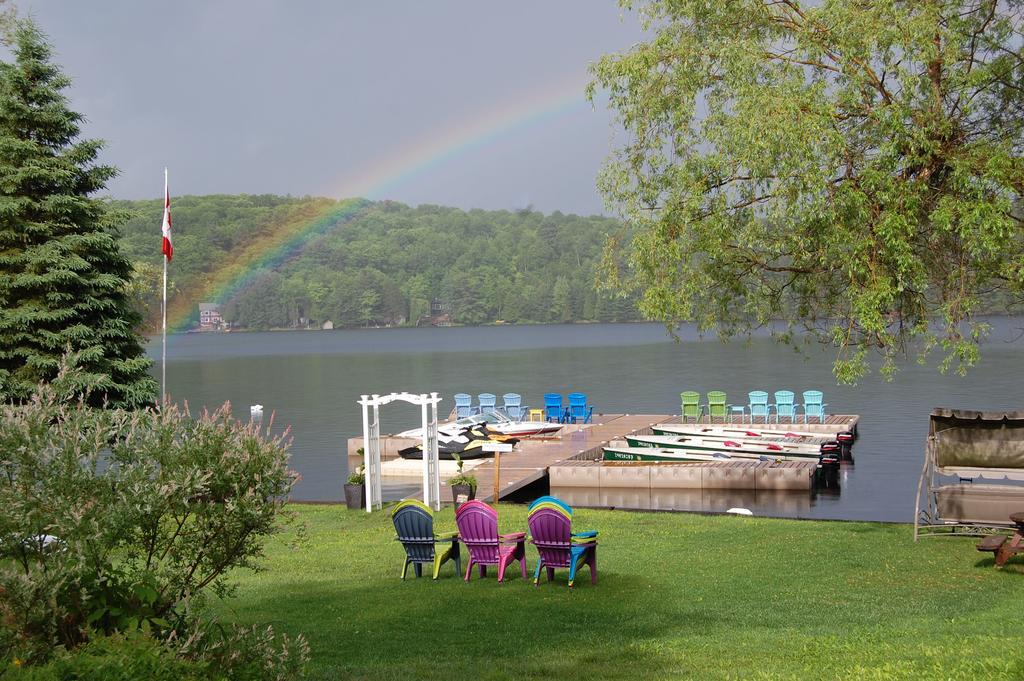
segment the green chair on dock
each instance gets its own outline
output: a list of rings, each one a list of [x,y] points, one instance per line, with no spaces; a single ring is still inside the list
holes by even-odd
[[[709,391],[707,394],[707,411],[709,418],[709,422],[713,422],[716,417],[720,417],[724,423],[728,421],[729,411],[731,405],[726,405],[726,393],[722,391]]]
[[[700,404],[700,394],[694,391],[685,391],[680,393],[681,403],[681,419],[684,423],[689,418],[694,418],[695,421],[699,421],[702,415],[702,408]]]

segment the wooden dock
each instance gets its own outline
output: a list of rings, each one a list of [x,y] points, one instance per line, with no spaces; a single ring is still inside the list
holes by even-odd
[[[578,488],[590,485],[584,479],[597,478],[593,488],[601,488],[600,472],[605,470],[605,487],[656,489],[691,489],[695,488],[758,489],[758,480],[762,490],[809,490],[809,477],[816,463],[798,462],[775,463],[755,462],[722,462],[696,467],[692,464],[670,464],[653,466],[604,466],[594,463],[602,457],[602,446],[631,434],[649,432],[652,424],[681,421],[679,415],[657,414],[603,414],[594,416],[594,423],[571,430],[556,438],[521,440],[513,453],[501,454],[498,498],[503,498],[547,476],[551,467],[561,467],[555,477],[560,485],[573,474],[579,479]],[[828,433],[855,431],[859,417],[854,415],[830,415],[823,424],[753,424],[757,430],[776,429],[784,432],[789,429]],[[489,459],[471,470],[478,482],[477,498],[493,502],[496,471],[495,460]],[[442,482],[441,499],[447,503],[452,498],[449,488]],[[350,451],[362,444],[355,437],[349,444]],[[742,420],[735,417],[725,423],[743,424]],[[638,478],[632,483],[625,479],[630,476]],[[724,421],[717,417],[713,423],[720,424]]]
[[[500,460],[499,498],[510,494],[546,476],[551,465],[578,457],[584,457],[608,442],[622,437],[626,434],[650,428],[654,424],[675,418],[670,415],[644,415],[607,414],[596,416],[593,424],[555,439],[524,439],[517,444],[515,453],[501,455]],[[495,460],[490,460],[472,470],[478,481],[477,498],[487,501],[494,501]],[[451,493],[444,484],[441,499],[451,499]]]

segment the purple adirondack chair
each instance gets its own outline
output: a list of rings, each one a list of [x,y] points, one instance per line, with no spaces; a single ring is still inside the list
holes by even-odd
[[[522,577],[527,579],[527,569],[525,563],[525,533],[498,534],[498,518],[496,510],[480,500],[471,500],[460,505],[456,513],[456,523],[459,529],[459,536],[469,551],[469,559],[465,576],[466,582],[470,580],[473,564],[478,565],[481,578],[486,576],[486,565],[498,565],[498,581],[502,583],[507,566],[517,559],[520,563]]]
[[[582,563],[590,567],[592,585],[597,583],[596,536],[590,542],[583,537],[572,538],[571,521],[567,515],[552,508],[538,508],[530,513],[528,521],[532,542],[538,548],[539,558],[534,577],[535,585],[539,584],[540,572],[542,567],[546,568],[548,581],[554,580],[554,568],[569,568],[568,584],[571,589],[573,585],[577,569]]]

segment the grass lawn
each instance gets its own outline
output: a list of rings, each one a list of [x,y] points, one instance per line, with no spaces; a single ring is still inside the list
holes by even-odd
[[[297,551],[278,539],[269,542],[265,573],[238,573],[239,597],[221,604],[225,616],[246,623],[272,623],[276,629],[306,635],[313,651],[308,677],[318,679],[757,679],[761,678],[920,679],[1024,678],[1022,603],[1024,599],[1024,558],[1015,558],[1002,570],[994,569],[991,556],[975,552],[972,539],[928,539],[914,544],[910,526],[863,523],[836,523],[578,509],[573,528],[600,530],[598,586],[591,586],[586,567],[570,592],[564,570],[556,571],[556,581],[535,587],[517,573],[499,586],[492,567],[487,578],[464,583],[448,562],[437,581],[399,578],[404,556],[386,511],[370,515],[333,506],[298,506],[308,537]],[[518,505],[499,506],[502,532],[526,530],[526,508]],[[455,529],[452,508],[445,508],[434,521],[437,530]],[[532,575],[537,550],[528,545],[527,560]]]

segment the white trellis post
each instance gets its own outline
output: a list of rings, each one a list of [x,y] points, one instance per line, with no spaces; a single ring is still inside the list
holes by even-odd
[[[363,408],[364,465],[367,512],[371,512],[375,506],[381,509],[382,501],[380,466],[380,456],[379,407],[397,400],[421,406],[422,435],[421,444],[423,455],[423,502],[436,510],[440,510],[440,479],[438,461],[437,405],[441,400],[436,393],[414,395],[406,392],[381,396],[375,394],[371,396],[362,395],[359,403]],[[369,408],[373,408],[372,421],[369,412]]]

